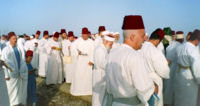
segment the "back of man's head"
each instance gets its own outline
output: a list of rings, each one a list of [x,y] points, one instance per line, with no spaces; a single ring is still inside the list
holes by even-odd
[[[192,41],[196,40],[200,41],[200,30],[196,30],[198,29],[194,30],[190,36],[189,41]]]

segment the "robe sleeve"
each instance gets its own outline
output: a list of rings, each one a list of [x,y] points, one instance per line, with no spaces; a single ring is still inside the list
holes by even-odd
[[[190,53],[189,57],[191,65],[192,71],[191,69],[194,78],[199,85],[200,83],[200,55],[198,51],[194,51],[194,50]]]
[[[77,42],[78,43],[79,42],[75,41],[74,41],[71,46],[71,55],[74,56],[78,56],[78,50],[77,52],[78,46]]]
[[[96,48],[94,52],[94,64],[98,67],[104,70],[105,70],[106,65],[107,61],[106,60],[108,55],[107,54],[104,50],[100,48]]]
[[[153,81],[149,76],[148,72],[146,71],[144,59],[139,54],[135,55],[137,54],[131,54],[130,58],[129,56],[129,60],[128,62],[130,71],[132,78],[132,80],[133,84],[137,91],[137,95],[139,99],[140,99],[142,103],[146,105],[147,104],[148,104],[147,102],[150,98],[154,92],[154,88],[155,89]]]
[[[11,56],[11,52],[8,52],[8,49],[4,48],[6,49],[3,49],[1,58],[5,63],[9,65],[9,66],[13,71],[12,73],[10,70],[5,67],[3,67],[4,73],[5,74],[5,78],[17,78],[19,74],[17,70],[15,70],[15,66],[13,62],[14,61],[10,59],[13,58]]]
[[[168,79],[169,79],[169,75],[170,71],[168,64],[168,63],[165,57],[162,53],[162,52],[158,50],[150,53],[152,53],[152,55],[151,56],[153,65],[155,70],[157,74],[163,78]]]
[[[90,62],[94,63],[93,57],[94,55],[94,43],[95,42],[91,41],[91,46],[89,59]]]
[[[46,50],[44,41],[40,40],[38,44],[38,50],[41,52],[46,53]]]

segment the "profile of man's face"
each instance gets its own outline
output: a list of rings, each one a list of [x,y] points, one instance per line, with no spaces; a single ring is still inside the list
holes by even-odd
[[[145,39],[145,30],[144,29],[140,29],[136,31],[135,39],[136,43],[136,45],[137,49],[141,49],[143,43]]]
[[[38,39],[39,39],[39,36],[41,35],[35,34],[35,38]]]

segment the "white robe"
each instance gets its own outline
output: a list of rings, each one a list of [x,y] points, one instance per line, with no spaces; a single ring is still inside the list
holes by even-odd
[[[102,44],[98,46],[97,46],[94,51],[94,66],[92,82],[93,82],[93,89],[92,102],[92,106],[102,106],[103,104],[103,99],[105,95],[106,87],[105,70],[106,65],[108,56],[108,52],[103,44]]]
[[[45,48],[47,41],[48,43],[48,40],[43,38],[39,41],[38,45],[39,57],[39,68],[38,72],[39,76],[45,77],[46,75],[47,70],[48,66],[48,55],[46,50],[46,46]]]
[[[22,50],[21,52],[18,46],[17,48],[20,55],[20,69],[18,69],[17,60],[15,56],[14,50],[13,49],[10,44],[4,48],[2,52],[2,57],[0,58],[12,68],[13,72],[12,72],[8,69],[4,67],[5,78],[10,78],[10,80],[6,81],[7,86],[8,90],[9,97],[10,103],[10,105],[16,105],[22,103],[22,104],[26,104],[27,89],[27,85],[28,71],[26,67],[27,67],[25,61],[22,57]]]
[[[38,69],[39,67],[39,56],[38,47],[35,46],[35,43],[39,43],[39,39],[34,39],[27,41],[24,46],[25,51],[30,50],[32,50],[34,54],[33,53],[33,57],[31,63],[33,67],[34,68]]]
[[[18,38],[17,43],[18,48],[19,48],[22,53],[22,57],[25,61],[25,51],[24,46],[25,42],[26,42],[24,38]]]
[[[189,42],[187,42],[182,45],[181,49],[179,49],[178,54],[178,64],[182,66],[179,70],[178,68],[177,74],[175,80],[176,80],[175,85],[175,106],[196,106],[197,101],[198,89],[198,84],[200,84],[200,56],[196,46]],[[192,67],[190,68],[182,68],[183,66],[186,67]]]
[[[74,71],[73,68],[74,67],[72,63],[71,64],[67,63],[63,63],[64,65],[64,72],[65,76],[64,74],[66,81],[66,83],[71,83],[72,79],[72,72]],[[71,48],[72,42],[71,42],[68,40],[64,40],[62,43],[62,51],[65,57],[66,56],[72,56],[71,53]],[[70,50],[68,49],[70,46]],[[74,61],[73,59],[72,62]]]
[[[98,35],[96,35],[94,42],[94,46],[96,47],[102,44],[103,42],[102,38]]]
[[[75,67],[76,67],[73,78],[71,88],[70,90],[72,95],[78,96],[83,95],[92,95],[92,66],[91,66],[87,63],[92,62],[93,62],[93,56],[94,46],[94,42],[90,39],[84,40],[81,38],[83,37],[79,38],[74,42],[72,49],[73,49],[72,52],[74,52],[75,55],[78,56],[77,62]],[[84,55],[78,55],[78,50],[79,50],[83,53],[81,54],[86,54]]]
[[[164,46],[162,42],[161,41],[157,47],[164,55],[165,53],[165,51]]]
[[[172,44],[169,45],[166,49],[166,57],[170,62],[170,79],[165,79],[164,81],[163,92],[164,104],[170,104],[172,105],[174,101],[174,91],[176,71],[178,67],[177,60],[178,59],[177,54],[177,50],[179,47],[180,45],[181,47],[181,43],[177,42],[178,41],[173,41]]]
[[[165,79],[169,79],[169,75],[170,71],[167,60],[161,51],[156,48],[153,44],[149,42],[145,42],[142,47],[141,52],[142,52],[146,62],[147,62],[147,70],[149,73],[149,75],[152,79],[158,86],[159,92],[158,91],[158,96],[160,99],[159,104],[158,102],[158,106],[163,106],[163,84],[162,80],[163,78]]]
[[[48,41],[46,45],[46,49],[48,54],[50,58],[48,58],[48,68],[46,76],[46,83],[47,85],[52,84],[57,84],[57,83],[61,84],[63,80],[63,75],[62,62],[61,51],[59,50],[54,50],[50,48],[54,46],[56,46],[54,47],[61,48],[61,43],[57,41],[57,42],[52,39]]]
[[[4,73],[2,69],[2,63],[0,60],[0,106],[10,106],[10,104],[9,100],[7,87],[5,79]]]
[[[154,92],[154,85],[153,81],[149,76],[148,71],[147,73],[145,63],[141,53],[133,49],[129,46],[125,44],[122,44],[121,46],[114,50],[110,52],[108,59],[108,61],[106,67],[106,82],[107,92],[112,94],[114,98],[128,98],[137,96],[137,97],[141,102],[142,103],[136,106],[142,106],[143,103],[145,106],[149,106],[147,102],[153,94]],[[129,105],[117,102],[114,101],[112,105],[113,106],[131,106]]]

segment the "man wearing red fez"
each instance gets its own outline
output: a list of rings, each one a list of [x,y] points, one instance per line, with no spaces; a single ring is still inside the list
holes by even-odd
[[[46,83],[47,85],[52,84],[59,84],[57,83],[61,84],[63,80],[63,70],[62,63],[63,65],[61,58],[62,58],[61,55],[62,47],[61,49],[61,44],[58,40],[59,38],[59,34],[60,33],[56,32],[53,34],[53,38],[47,42],[46,49],[48,56],[49,57],[51,57],[48,60],[47,70],[48,70],[46,74]]]
[[[190,37],[187,42],[182,44],[180,48],[180,49],[177,50],[177,64],[179,64],[176,73],[175,81],[176,83],[174,88],[175,92],[175,101],[174,106],[199,106],[199,98],[198,92],[200,81],[200,66],[199,68],[200,60],[200,56],[199,52],[197,48],[199,44],[200,40],[200,30],[194,30],[190,36]]]
[[[31,63],[34,53],[32,50],[28,50],[26,53],[26,64],[28,72],[28,86],[27,91],[28,89],[27,93],[28,91],[27,96],[27,103],[28,105],[32,105],[35,106],[37,101],[36,88],[36,73],[35,75],[36,69],[34,68],[33,67]]]
[[[61,41],[62,41],[66,39],[67,39],[67,33],[65,29],[61,29],[61,33],[60,31],[61,37],[60,35],[61,39],[60,37]]]
[[[147,69],[149,73],[150,78],[157,84],[159,89],[158,94],[156,94],[159,98],[158,106],[163,106],[163,92],[162,94],[163,88],[163,84],[162,80],[165,79],[169,79],[169,74],[170,70],[168,65],[168,61],[165,57],[163,53],[159,50],[158,51],[157,47],[163,39],[165,34],[165,32],[161,29],[156,29],[151,35],[148,41],[145,42],[142,47],[141,52],[142,53],[143,53],[144,58],[148,65],[147,64]]]
[[[105,103],[110,106],[110,105],[115,106],[125,106],[144,105],[148,105],[148,101],[153,94],[158,92],[158,88],[157,86],[150,77],[146,67],[145,61],[143,58],[142,54],[137,51],[141,48],[145,38],[145,30],[143,22],[142,17],[138,15],[128,15],[130,16],[125,16],[123,23],[122,30],[123,28],[123,40],[124,38],[123,44],[114,50],[110,52],[106,66],[106,81],[107,93]]]
[[[72,78],[71,93],[71,94],[76,96],[87,95],[92,95],[92,72],[93,60],[94,42],[90,39],[88,39],[88,30],[85,26],[82,30],[82,36],[75,41],[74,42],[72,48],[72,52],[77,58],[76,69],[74,71],[74,77]]]
[[[176,71],[178,67],[177,61],[178,59],[178,55],[177,55],[180,48],[184,41],[184,35],[182,31],[177,31],[175,35],[175,39],[166,49],[166,57],[170,62],[170,79],[168,80],[164,80],[165,89],[164,90],[164,104],[166,105],[170,105],[174,104],[174,102],[175,96],[174,98],[175,93],[174,89],[175,81]]]
[[[23,58],[21,49],[17,46],[17,37],[14,32],[11,32],[8,34],[9,42],[5,48],[3,49],[1,59],[2,60],[11,68],[4,68],[5,77],[8,90],[9,97],[10,103],[10,105],[17,105],[21,104],[25,105],[26,104],[27,86],[27,82],[28,72],[26,69],[26,64]]]
[[[39,40],[38,44],[39,58],[39,67],[38,72],[39,76],[44,77],[46,76],[48,61],[48,55],[45,47],[48,41],[49,35],[47,30],[43,32],[43,38]]]
[[[72,43],[74,39],[74,36],[73,31],[69,31],[68,34],[68,39],[65,39],[62,43],[62,51],[64,55],[63,62],[64,60],[64,72],[65,76],[64,74],[66,81],[65,79],[66,83],[71,83],[72,79],[72,74],[75,67],[74,65],[75,63],[75,59],[74,57],[72,58],[73,54],[72,56],[72,51],[71,49]],[[67,58],[71,58],[72,60],[71,62],[65,62],[66,57]]]
[[[96,33],[94,44],[95,42],[95,47],[102,44],[103,42],[102,37],[103,39],[103,34],[102,34],[105,30],[106,32],[105,26],[99,26],[98,33],[97,35]]]

